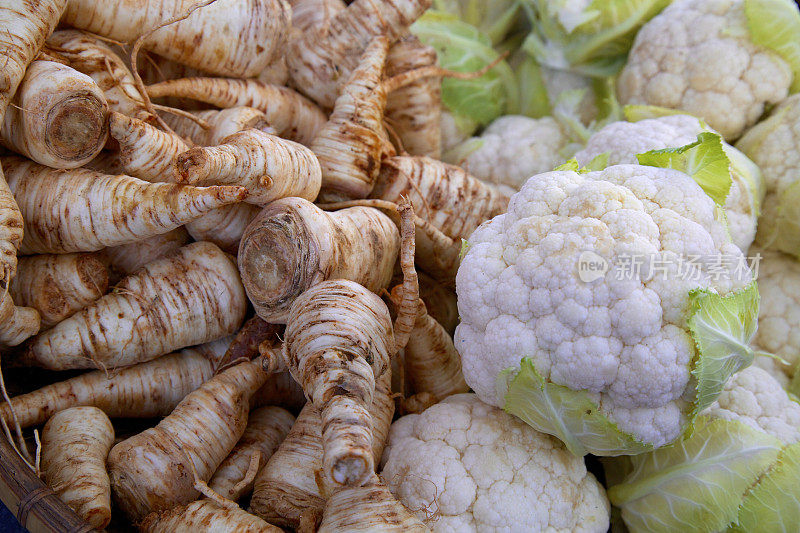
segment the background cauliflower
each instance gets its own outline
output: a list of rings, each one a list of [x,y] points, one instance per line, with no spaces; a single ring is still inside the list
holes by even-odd
[[[557,439],[538,432],[511,416],[482,402],[473,394],[459,394],[448,398],[418,415],[407,415],[393,424],[384,457],[385,465],[381,476],[394,495],[436,532],[503,531],[606,532],[609,524],[609,507],[603,488],[586,469],[582,460],[572,455]]]

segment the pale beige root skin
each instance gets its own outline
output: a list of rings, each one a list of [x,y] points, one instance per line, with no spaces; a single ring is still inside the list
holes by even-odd
[[[108,123],[111,136],[118,142],[120,162],[126,174],[150,182],[175,182],[173,168],[175,161],[179,155],[190,148],[179,136],[156,128],[145,122],[113,111],[109,117]]]
[[[10,293],[17,304],[35,308],[40,314],[43,328],[49,327],[72,315],[98,299],[108,291],[109,281],[109,272],[98,253],[76,253],[74,254],[49,254],[20,257],[18,274],[11,282]]]
[[[362,486],[354,486],[334,489],[332,494],[326,503],[322,521],[317,532],[322,533],[368,532],[373,533],[415,533],[430,532],[429,528],[413,514],[401,503],[397,501],[386,486],[373,473],[368,482]]]
[[[142,120],[152,120],[153,118],[144,105],[142,96],[136,87],[133,76],[122,58],[107,44],[98,38],[85,32],[74,30],[58,30],[48,37],[46,44],[48,53],[65,60],[73,68],[91,77],[97,85],[104,93],[109,109]]]
[[[339,278],[355,281],[373,291],[380,291],[390,281],[400,245],[399,233],[391,219],[376,209],[365,207],[356,207],[326,213],[308,201],[297,198],[286,198],[269,204],[247,227],[240,243],[238,258],[239,267],[248,296],[260,317],[268,322],[286,323],[290,306],[296,297],[312,286],[325,280]]]
[[[56,413],[45,425],[42,431],[41,467],[44,480],[56,493],[59,497],[94,528],[104,529],[111,519],[110,498],[110,483],[106,468],[106,459],[114,441],[114,428],[104,412],[94,407],[74,407]]]
[[[280,0],[219,0],[195,11],[187,18],[155,31],[144,40],[144,47],[171,60],[218,75],[241,77],[256,76],[282,52],[287,41],[291,17],[290,7]],[[70,0],[61,22],[70,26],[124,42],[133,42],[143,33],[172,18],[183,14],[198,2],[191,0],[150,0],[144,4],[141,0]]]
[[[390,370],[390,357],[393,352],[394,338],[389,310],[380,298],[355,282],[344,280],[329,280],[313,286],[296,299],[291,308],[287,325],[283,355],[290,372],[301,385],[309,398],[319,408],[323,426],[323,475],[338,484],[347,485],[363,483],[374,469],[372,450],[372,421],[368,408],[372,403],[376,377]]]
[[[304,391],[287,370],[282,372],[272,373],[265,384],[255,393],[251,399],[251,407],[256,408],[261,406],[270,405],[282,407],[294,413],[299,412],[306,403]]]
[[[106,247],[131,243],[170,231],[217,208],[241,201],[246,194],[244,188],[228,186],[201,188],[177,184],[151,183],[124,175],[112,176],[85,169],[59,171],[16,157],[0,158],[10,186],[23,214],[26,232],[21,247],[22,253],[64,253],[80,251],[96,251]]]
[[[318,158],[322,169],[322,190],[319,197],[323,201],[330,202],[367,197],[379,172],[383,145],[381,136],[383,112],[386,102],[386,90],[381,82],[389,44],[387,38],[379,37],[371,41],[346,84],[342,87],[329,120],[312,143],[311,148]]]
[[[187,505],[173,508],[169,510],[148,515],[139,526],[139,531],[143,533],[218,533],[282,533],[282,530],[239,508],[224,508],[209,500],[198,500]]]
[[[215,146],[221,144],[226,137],[235,133],[251,128],[257,129],[272,134],[277,133],[271,127],[265,114],[257,109],[246,106],[240,106],[219,110],[207,110],[190,112],[196,117],[204,121],[209,125],[209,129],[204,129],[201,125],[187,117],[170,113],[164,113],[163,118],[176,134],[189,139],[198,146]]]
[[[212,362],[199,349],[187,349],[177,353],[169,354],[152,361],[121,369],[111,374],[101,370],[92,371],[70,379],[45,386],[37,390],[12,398],[12,405],[22,428],[43,423],[55,413],[74,406],[95,406],[111,417],[146,418],[168,415],[185,396],[213,376]],[[10,423],[12,419],[8,404],[3,402],[0,406],[0,416]]]
[[[9,292],[3,291],[0,295],[0,347],[7,346],[16,346],[39,331],[41,322],[39,314],[34,308],[18,306],[15,305]]]
[[[53,168],[77,168],[93,159],[102,149],[108,137],[106,122],[108,107],[104,94],[90,77],[60,63],[38,60],[30,64],[11,105],[6,112],[0,137],[4,146],[37,162]]]
[[[147,92],[151,98],[172,96],[192,99],[223,108],[246,106],[258,109],[266,115],[268,123],[283,137],[308,146],[327,121],[327,116],[311,101],[289,88],[267,84],[257,80],[247,79],[204,78],[200,77],[165,81],[147,87]]]
[[[260,73],[257,77],[258,81],[268,84],[282,86],[287,85],[289,78],[288,66],[286,62],[285,56],[282,56],[277,58]]]
[[[295,418],[287,411],[279,407],[267,406],[257,409],[250,413],[247,426],[242,436],[230,454],[217,469],[209,482],[209,487],[220,495],[232,501],[238,501],[241,497],[250,493],[253,487],[253,480],[246,484],[241,484],[244,480],[254,453],[259,452],[258,471],[263,467],[284,439],[293,425]]]
[[[117,284],[112,292],[32,340],[22,358],[30,364],[57,370],[80,368],[110,369],[146,361],[183,347],[208,342],[234,333],[242,324],[247,308],[247,302],[234,260],[211,243],[201,242],[187,245],[174,253],[150,263]]]
[[[449,246],[443,249],[430,239],[426,231],[417,227],[417,264],[424,270],[438,279],[454,279],[458,266],[458,253],[461,247],[461,239],[466,239],[481,224],[506,210],[509,198],[497,189],[473,177],[461,168],[426,157],[398,156],[385,160],[372,193],[371,197],[397,203],[403,198],[408,198],[418,216],[429,223],[451,241]]]
[[[105,260],[109,264],[114,285],[120,279],[137,271],[145,265],[176,251],[191,241],[190,236],[185,227],[181,226],[171,231],[138,241],[133,243],[107,248],[102,251]]]
[[[317,408],[310,402],[303,408],[288,435],[256,478],[250,510],[271,523],[285,527],[298,528],[303,515],[320,517],[325,504],[318,481],[317,474],[322,468],[323,447],[322,442],[322,422]],[[373,422],[373,459],[377,466],[380,462],[394,413],[394,402],[391,387],[391,371],[386,371],[377,381],[370,412]]]
[[[267,374],[262,370],[260,360],[243,362],[220,373],[184,398],[171,414],[157,425],[114,446],[108,457],[108,467],[116,505],[131,519],[139,520],[151,512],[163,510],[195,500],[200,495],[194,487],[196,479],[208,481],[242,435],[247,424],[250,396],[267,380]]]
[[[456,292],[451,288],[438,282],[423,272],[418,272],[420,297],[425,305],[430,316],[443,326],[451,337],[459,321]]]
[[[407,29],[431,4],[431,0],[357,0],[331,17],[329,23],[316,25],[303,32],[293,33],[287,53],[287,60],[292,84],[322,107],[332,108],[338,94],[340,84],[347,80],[367,45],[374,37],[385,36],[391,43],[405,33]]]
[[[297,31],[304,32],[312,29],[317,26],[323,26],[327,23],[339,12],[345,9],[347,6],[343,0],[288,0],[292,8],[292,27],[293,31]]]
[[[186,224],[186,229],[196,241],[205,240],[214,243],[227,252],[233,254],[237,254],[240,241],[247,227],[262,210],[259,206],[243,202],[216,209]]]
[[[441,159],[441,77],[426,77],[415,81],[404,87],[399,88],[389,93],[385,109],[386,120],[399,138],[403,150],[411,155],[427,156],[436,159]],[[385,74],[387,78],[395,76],[414,69],[437,65],[437,54],[433,48],[423,45],[415,35],[407,35],[394,43],[389,51]]]
[[[93,170],[108,175],[114,175],[125,174],[119,157],[119,153],[115,151],[103,150],[93,159],[84,165],[83,168]]]
[[[220,145],[212,147],[195,147],[177,157],[175,164],[177,182],[199,185],[226,184],[243,186],[248,192],[245,202],[263,206],[279,198],[298,197],[313,201],[319,193],[321,182],[321,171],[319,162],[313,152],[301,144],[251,128],[226,137]]]

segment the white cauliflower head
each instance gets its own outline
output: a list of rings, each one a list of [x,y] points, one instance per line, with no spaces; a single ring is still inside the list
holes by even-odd
[[[760,248],[780,250],[800,258],[800,152],[797,148],[800,143],[800,94],[790,97],[774,110],[769,118],[761,122],[749,130],[739,141],[736,146],[750,158],[761,168],[766,186],[766,195],[760,219],[756,242]]]
[[[465,379],[482,400],[519,415],[539,430],[559,436],[574,452],[607,455],[644,451],[637,441],[659,447],[675,439],[684,428],[698,390],[706,390],[705,381],[690,379],[690,372],[700,358],[694,345],[704,334],[691,332],[689,321],[695,319],[697,290],[705,289],[719,296],[748,287],[724,299],[714,313],[729,305],[736,308],[726,323],[733,329],[723,335],[739,338],[741,344],[731,352],[714,356],[738,359],[737,368],[752,362],[752,350],[746,346],[754,331],[758,296],[742,253],[731,241],[712,201],[689,175],[672,169],[619,164],[596,172],[554,171],[532,177],[510,201],[508,212],[480,226],[472,235],[456,278],[460,322],[455,334],[455,346],[460,351]],[[709,404],[728,375],[719,375],[715,391],[699,403]],[[509,386],[501,372],[521,370]],[[708,258],[687,269],[690,256]]]
[[[593,135],[588,141],[585,148],[574,156],[581,165],[586,165],[594,158],[604,153],[609,153],[608,164],[637,163],[637,154],[653,150],[679,147],[695,142],[698,134],[709,129],[693,116],[677,114],[633,122],[617,122],[609,124]],[[764,192],[763,180],[758,167],[730,145],[722,144],[731,161],[731,187],[725,202],[725,207],[732,240],[740,249],[746,252],[755,238],[757,218]]]
[[[778,103],[786,97],[793,80],[792,66],[772,49],[754,43],[754,36],[761,36],[760,31],[775,33],[763,20],[748,21],[745,7],[749,0],[677,0],[641,28],[618,80],[618,95],[622,104],[646,104],[682,110],[702,118],[727,139],[736,139],[749,126],[757,122],[764,111],[765,104]],[[788,16],[796,15],[797,8],[788,3]],[[782,20],[773,20],[769,24],[779,25]]]
[[[512,416],[482,402],[473,393],[451,396],[420,414],[402,417],[392,425],[381,476],[394,495],[436,533],[537,531],[558,532],[606,532],[609,524],[609,508],[604,489],[586,469],[582,459],[575,457],[555,438],[536,431]]]
[[[469,139],[445,155],[443,159],[447,162],[461,166],[474,176],[484,181],[498,185],[507,194],[514,194],[532,175],[551,170],[564,160],[559,151],[567,144],[568,139],[557,122],[551,117],[536,119],[515,115],[508,115],[497,119],[487,127],[481,136]]]

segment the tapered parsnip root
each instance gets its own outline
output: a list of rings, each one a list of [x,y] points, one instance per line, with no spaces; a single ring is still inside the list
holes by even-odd
[[[40,328],[40,316],[36,309],[29,307],[21,307],[15,306],[11,294],[4,290],[0,295],[0,347],[5,346],[16,346],[28,338],[36,334]]]
[[[256,478],[250,510],[271,523],[290,528],[298,528],[303,515],[321,517],[325,502],[317,478],[317,473],[322,470],[323,447],[322,442],[322,424],[318,408],[309,402],[303,408],[288,435]],[[372,453],[375,465],[379,464],[394,413],[394,402],[391,387],[391,374],[388,370],[376,381],[376,389],[370,409],[373,425]]]
[[[21,246],[22,253],[58,253],[99,250],[105,247],[130,243],[167,232],[216,208],[241,201],[247,192],[239,187],[212,187],[202,188],[166,183],[150,183],[127,176],[111,176],[84,169],[57,171],[17,157],[0,158],[7,175],[9,184],[24,216],[26,233]]]
[[[258,81],[263,83],[281,86],[287,85],[289,78],[288,66],[286,62],[285,56],[281,56],[274,61],[263,70],[257,77]]]
[[[191,114],[208,125],[207,129],[197,122],[183,116],[164,112],[163,120],[179,135],[189,139],[196,144],[202,146],[215,146],[223,143],[225,138],[235,133],[251,128],[258,129],[267,133],[276,134],[275,130],[269,125],[269,121],[264,113],[252,107],[241,106],[218,110],[193,111]]]
[[[389,370],[394,340],[391,318],[383,301],[373,293],[354,282],[345,280],[330,280],[313,286],[296,299],[290,310],[284,347],[284,358],[292,374],[320,411],[323,427],[323,475],[339,484],[362,484],[374,469],[372,453],[372,420],[367,408],[372,402],[376,378]]]
[[[179,348],[206,342],[234,333],[243,321],[247,306],[245,294],[233,259],[211,243],[201,242],[187,245],[175,253],[146,265],[140,270],[118,283],[113,292],[33,339],[22,357],[30,364],[57,370],[76,368],[115,368],[149,360]]]
[[[261,210],[259,206],[243,202],[216,209],[186,224],[186,229],[195,240],[205,240],[214,243],[227,252],[233,254],[237,253],[241,239],[248,225],[254,220]]]
[[[306,145],[310,144],[327,120],[326,115],[311,101],[289,88],[271,85],[255,80],[212,78],[184,78],[186,79],[171,80],[148,86],[147,92],[151,98],[166,97],[176,97],[189,98],[219,107],[226,108],[242,106],[249,106],[261,111],[266,115],[269,125],[277,131],[280,136]]]
[[[251,223],[245,231],[239,247],[238,263],[248,296],[260,317],[269,322],[285,323],[291,303],[308,288],[324,280],[337,278],[354,280],[373,292],[385,288],[390,280],[399,249],[399,236],[395,225],[389,217],[372,208],[356,207],[330,213],[324,212],[309,202],[298,198],[286,198],[271,203]]]
[[[258,409],[250,413],[247,426],[241,438],[233,450],[215,472],[209,483],[209,487],[220,495],[232,501],[237,501],[252,491],[254,478],[247,475],[254,464],[256,468],[252,473],[253,477],[263,467],[284,439],[293,425],[295,418],[287,411],[279,407],[267,406]]]
[[[73,407],[57,413],[45,424],[42,434],[42,448],[41,463],[44,480],[59,496],[68,505],[94,528],[101,529],[105,528],[111,519],[109,478],[106,472],[106,459],[114,440],[114,429],[105,413],[94,407]]]
[[[385,36],[391,43],[405,33],[407,29],[431,4],[431,0],[357,0],[333,16],[327,24],[315,26],[304,32],[294,34],[290,42],[287,58],[292,84],[323,107],[332,108],[338,93],[340,84],[350,76],[367,44],[375,37]]]
[[[218,75],[244,77],[256,76],[280,53],[286,42],[291,16],[288,6],[279,0],[218,0],[198,9],[184,19],[159,29],[146,37],[143,47],[172,60]],[[172,18],[185,14],[191,7],[201,3],[191,0],[150,0],[145,4],[138,0],[70,0],[61,23],[123,42],[133,42],[143,33],[154,28]]]
[[[119,157],[119,152],[107,150],[103,150],[91,161],[85,164],[82,168],[93,170],[108,175],[115,175],[124,174],[125,172]]]
[[[70,379],[45,386],[35,391],[12,398],[12,403],[20,424],[23,428],[44,423],[54,413],[75,406],[96,406],[110,417],[145,418],[167,416],[184,397],[212,377],[214,353],[209,353],[220,343],[216,342],[164,356],[152,361],[117,370],[111,374],[102,370],[92,371]],[[5,403],[0,405],[0,415],[7,421],[11,421],[10,407]]]
[[[74,69],[91,77],[97,85],[104,93],[109,109],[140,120],[150,121],[154,120],[144,105],[142,96],[136,87],[133,76],[122,58],[110,47],[96,36],[78,30],[59,30],[49,36],[46,43],[47,53],[66,61]]]
[[[361,486],[353,486],[334,489],[325,506],[322,522],[318,531],[324,533],[366,532],[375,533],[420,533],[427,532],[431,530],[401,503],[397,501],[386,486],[378,479],[377,475],[373,474],[368,482]]]
[[[148,515],[139,526],[139,530],[143,533],[197,533],[201,531],[207,533],[282,533],[282,530],[239,508],[225,508],[210,500],[198,500],[187,505],[173,508],[169,510]]]
[[[317,28],[326,26],[336,14],[345,9],[348,5],[342,0],[290,0],[292,11],[292,27],[293,31],[305,32]]]
[[[440,160],[441,152],[441,77],[432,76],[416,80],[389,93],[385,109],[386,121],[390,124],[392,129],[399,137],[404,151],[412,155],[426,156]],[[394,43],[389,51],[385,73],[386,77],[390,78],[419,68],[436,66],[437,62],[437,54],[433,48],[423,45],[416,36],[407,35]]]
[[[182,183],[197,184],[228,184],[244,186],[248,191],[247,202],[263,206],[277,199],[289,197],[296,197],[314,200],[319,192],[321,181],[320,164],[312,151],[298,143],[265,133],[256,129],[250,129],[229,135],[222,144],[214,147],[194,147],[176,158],[176,180]]]
[[[99,254],[81,253],[82,254],[42,255],[20,257],[18,275],[11,281],[10,292],[17,304],[35,308],[40,314],[43,327],[50,327],[90,304],[106,293],[109,285],[108,271]]]
[[[299,413],[306,403],[305,393],[288,371],[271,373],[266,383],[255,393],[251,399],[251,407],[256,408],[262,406],[278,406],[286,409],[293,413]]]
[[[252,362],[243,362],[222,372],[191,393],[176,407],[174,411],[154,428],[149,429],[114,446],[108,456],[108,467],[116,502],[119,508],[135,521],[152,512],[166,509],[195,500],[200,495],[195,488],[195,481],[208,481],[241,437],[247,424],[250,396],[267,380],[267,375],[261,368],[261,362],[257,360]]]
[[[146,264],[161,258],[179,249],[191,240],[189,235],[184,227],[181,226],[171,231],[132,243],[108,248],[102,251],[104,258],[109,264],[114,285],[120,279],[137,271]]]
[[[65,65],[51,61],[34,61],[28,68],[11,106],[6,113],[2,128],[2,142],[8,148],[40,163],[55,168],[77,168],[90,161],[102,150],[108,135],[106,124],[108,109],[104,94],[91,78]]]
[[[142,121],[113,111],[109,117],[109,130],[111,135],[119,144],[119,155],[120,161],[126,174],[150,182],[174,182],[173,166],[178,156],[190,148],[182,139],[174,134],[160,130]]]

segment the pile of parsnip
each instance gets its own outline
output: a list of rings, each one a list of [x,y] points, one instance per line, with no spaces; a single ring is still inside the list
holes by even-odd
[[[510,198],[502,190],[440,160],[441,78],[475,79],[487,70],[462,75],[441,69],[435,52],[407,30],[430,6],[431,0],[249,0],[5,0],[0,3],[0,119],[4,151],[0,152],[0,352],[7,377],[26,367],[70,372],[70,377],[31,391],[30,383],[5,383],[26,391],[0,404],[4,435],[47,485],[95,529],[135,526],[143,531],[425,531],[428,527],[393,497],[376,473],[394,414],[419,412],[450,395],[469,391],[451,338],[458,319],[453,287],[463,240],[484,221],[504,211]],[[109,419],[145,418],[147,430],[131,433]]]

